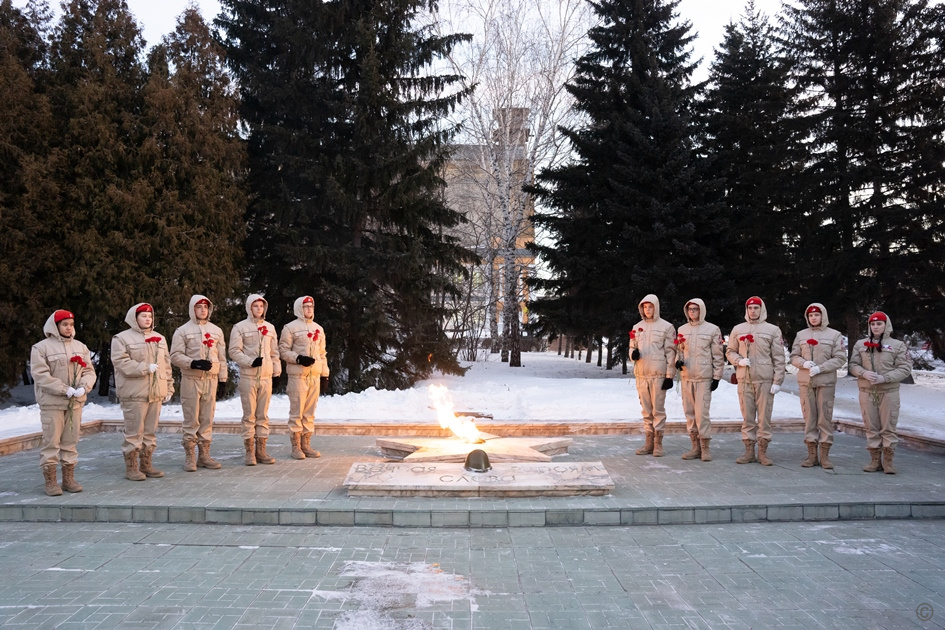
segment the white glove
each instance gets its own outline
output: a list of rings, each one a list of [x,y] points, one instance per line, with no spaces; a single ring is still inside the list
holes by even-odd
[[[879,376],[877,373],[870,371],[865,371],[862,373],[862,377],[874,384],[877,383],[875,379]]]
[[[737,365],[743,367],[750,367],[751,363],[749,358],[743,358],[738,361]]]
[[[173,395],[172,393],[168,393],[163,400],[163,403],[167,403],[171,400]]]
[[[81,387],[74,390],[74,395],[76,398],[81,397],[85,395],[86,391],[84,388]]]
[[[815,364],[811,367],[809,369],[809,373],[811,377],[815,376],[821,372],[821,368]]]
[[[886,382],[886,380],[884,376],[874,372],[869,372],[867,377],[874,385],[879,384]]]
[[[67,398],[71,398],[76,396],[76,389],[71,386],[67,388],[66,394]]]
[[[155,373],[158,369],[158,365],[153,363],[148,365],[148,369],[151,374]]]
[[[815,366],[816,364],[812,361],[805,361],[802,367],[809,370]]]
[[[770,391],[771,395],[776,395],[781,390],[781,386],[776,384],[772,384]]]

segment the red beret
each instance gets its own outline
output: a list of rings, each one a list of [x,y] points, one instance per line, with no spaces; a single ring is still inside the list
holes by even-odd
[[[310,303],[314,304],[314,300],[313,298],[309,296],[305,296],[303,299],[302,304]]]
[[[762,302],[760,298],[756,296],[753,296],[746,301],[746,307],[752,305],[756,305],[761,306]]]
[[[149,312],[153,313],[153,309],[151,305],[146,303],[145,303],[143,304],[142,304],[136,309],[135,313],[136,315],[143,312]]]
[[[884,312],[878,311],[870,316],[868,321],[871,322],[876,321],[880,321],[887,322],[888,320],[887,316]]]
[[[74,314],[68,310],[59,310],[55,311],[54,316],[54,322],[57,324],[62,321],[66,319],[74,319]]]
[[[815,305],[810,305],[807,310],[805,314],[809,314],[814,312],[818,313],[822,313],[822,312],[821,308]]]

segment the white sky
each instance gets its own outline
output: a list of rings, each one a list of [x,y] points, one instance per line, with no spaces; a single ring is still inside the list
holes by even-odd
[[[748,0],[682,0],[679,9],[681,16],[691,21],[694,29],[699,36],[695,44],[696,57],[702,57],[703,67],[700,75],[707,73],[706,68],[712,57],[714,48],[721,43],[724,25],[731,21],[740,19]],[[214,0],[127,0],[128,6],[137,19],[149,47],[159,42],[162,36],[174,30],[177,18],[190,3],[196,4],[207,22],[212,21],[220,11],[220,1]],[[780,0],[755,0],[756,8],[770,16],[777,14],[781,5]],[[14,0],[14,6],[24,6],[27,0]],[[52,0],[51,4],[58,8],[58,0]]]

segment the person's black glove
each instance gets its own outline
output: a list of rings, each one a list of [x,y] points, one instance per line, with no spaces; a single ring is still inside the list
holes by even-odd
[[[256,358],[255,358],[251,365],[251,367],[256,368],[261,367],[263,358],[260,356]]]
[[[274,393],[277,389],[278,388],[281,376],[273,376],[272,379],[272,392]]]
[[[210,371],[212,368],[212,362],[204,359],[198,360],[193,360],[190,367],[195,370]]]
[[[661,388],[663,390],[668,390],[672,388],[673,386],[673,379],[671,378],[664,378]]]
[[[710,389],[710,391],[714,391],[718,389],[719,383],[719,379],[712,379]]]
[[[299,355],[296,360],[298,364],[307,367],[314,365],[315,359],[311,357],[304,355]]]
[[[635,361],[640,359],[640,353],[638,349],[634,349],[631,354],[631,359]]]
[[[218,382],[216,396],[217,400],[222,399],[225,394],[226,386],[226,382]]]
[[[320,379],[320,395],[327,395],[329,388],[329,377],[322,376]]]
[[[679,370],[683,369],[684,365],[684,361],[682,360],[677,360],[675,364],[676,369]]]

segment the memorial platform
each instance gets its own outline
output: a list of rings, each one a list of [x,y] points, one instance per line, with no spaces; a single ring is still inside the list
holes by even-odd
[[[484,528],[489,527],[642,525],[945,518],[945,456],[932,452],[900,447],[896,455],[897,475],[866,474],[860,470],[868,460],[863,437],[838,433],[831,455],[835,470],[799,467],[807,452],[799,432],[776,432],[768,452],[775,466],[737,465],[734,461],[744,450],[738,433],[719,433],[712,441],[713,462],[685,461],[679,458],[690,447],[688,436],[673,433],[664,439],[666,457],[637,456],[632,453],[642,442],[641,436],[629,434],[575,435],[567,455],[554,456],[554,463],[601,462],[615,484],[612,491],[604,496],[538,497],[349,497],[343,483],[353,464],[384,463],[373,435],[319,435],[312,441],[323,457],[299,461],[290,459],[287,436],[272,435],[268,452],[278,459],[275,465],[244,466],[242,440],[235,434],[216,434],[212,454],[224,465],[221,470],[182,471],[183,454],[177,434],[160,433],[154,464],[166,472],[165,478],[138,482],[125,480],[120,433],[98,432],[81,438],[77,478],[86,491],[52,498],[44,494],[37,449],[18,451],[0,458],[0,521],[167,523],[211,523],[249,525],[302,525]]]

